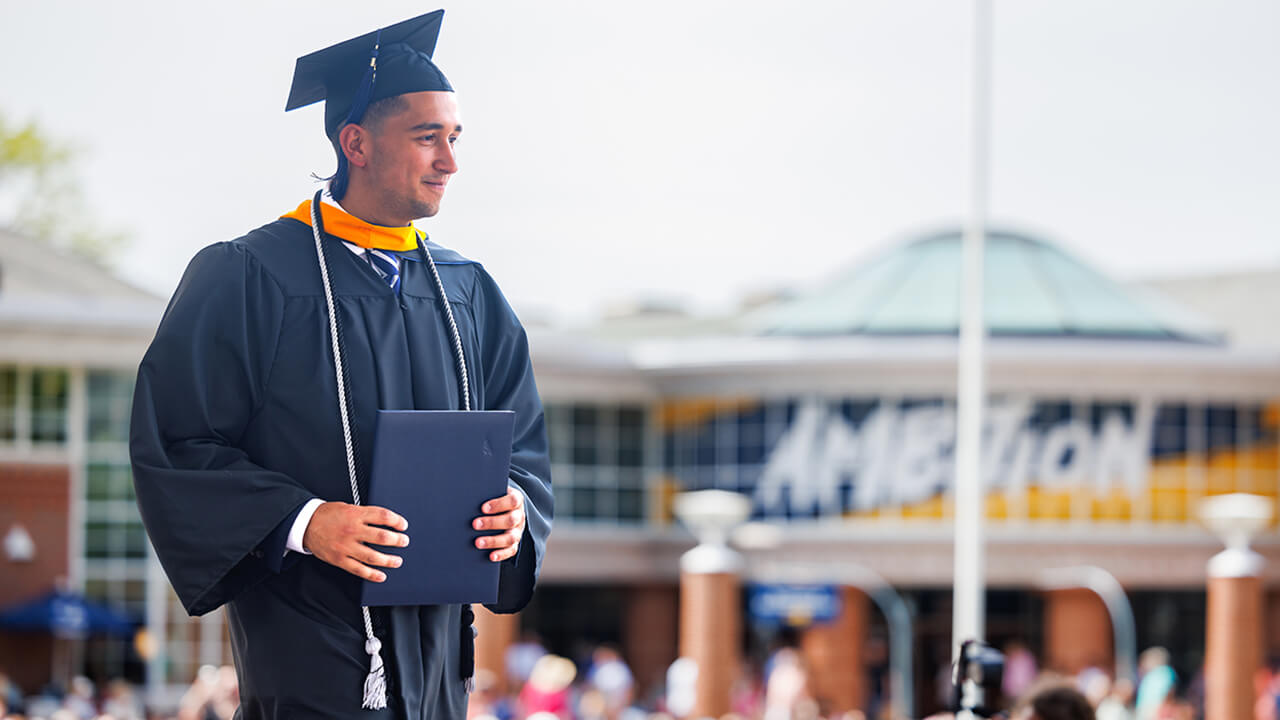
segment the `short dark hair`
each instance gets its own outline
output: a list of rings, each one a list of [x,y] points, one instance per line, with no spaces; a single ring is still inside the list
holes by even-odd
[[[1026,700],[1025,705],[1030,706],[1037,720],[1095,720],[1094,710],[1083,694],[1070,685],[1054,683],[1037,690]]]
[[[403,111],[408,107],[408,102],[403,95],[395,95],[372,102],[366,110],[362,118],[358,124],[372,131],[378,131],[386,119]]]
[[[372,102],[367,108],[361,120],[357,124],[376,133],[386,119],[403,111],[409,105],[402,95],[395,95]],[[337,157],[337,171],[327,178],[318,179],[330,182],[330,193],[335,200],[340,201],[345,194],[349,180],[349,171],[347,161],[340,145],[339,139],[342,128],[351,123],[345,123],[339,127],[331,139],[331,143]]]

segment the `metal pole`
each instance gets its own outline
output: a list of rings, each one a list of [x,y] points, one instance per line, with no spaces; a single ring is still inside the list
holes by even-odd
[[[986,215],[987,210],[991,25],[991,0],[974,0],[971,61],[968,216],[963,238],[962,303],[959,338],[955,488],[955,544],[953,622],[953,656],[957,658],[961,643],[967,639],[983,640],[984,624],[983,491],[980,470],[981,442],[985,406],[984,361],[983,265]]]

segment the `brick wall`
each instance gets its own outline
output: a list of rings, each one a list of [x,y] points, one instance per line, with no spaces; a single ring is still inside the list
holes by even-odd
[[[0,540],[17,524],[21,524],[31,536],[37,550],[32,562],[14,563],[0,552],[0,609],[5,609],[54,589],[59,578],[67,578],[69,571],[69,552],[70,469],[65,465],[0,463]],[[0,668],[27,691],[37,690],[49,679],[52,644],[48,634],[0,632]]]
[[[801,638],[801,649],[809,673],[810,691],[819,702],[826,716],[833,716],[856,710],[865,710],[868,691],[863,659],[866,644],[869,613],[869,598],[863,591],[852,587],[841,587],[841,614],[831,623],[815,626],[805,631]]]
[[[628,588],[622,628],[622,651],[635,677],[637,698],[643,698],[655,688],[663,685],[667,668],[677,657],[678,586],[672,584],[644,584]]]

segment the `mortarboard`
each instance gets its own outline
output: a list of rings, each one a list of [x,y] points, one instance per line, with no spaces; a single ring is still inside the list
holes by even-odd
[[[437,10],[360,36],[298,58],[291,88],[285,111],[291,110],[325,100],[325,132],[332,140],[343,124],[359,122],[369,104],[392,96],[421,91],[453,91],[452,86],[432,60],[444,10]]]

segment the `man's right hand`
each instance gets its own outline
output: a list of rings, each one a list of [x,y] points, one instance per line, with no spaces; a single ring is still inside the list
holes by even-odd
[[[403,558],[378,552],[368,545],[403,547],[408,545],[407,520],[387,509],[374,506],[360,506],[338,502],[325,502],[316,509],[307,526],[303,539],[303,547],[321,560],[369,581],[384,582],[387,576],[374,567],[400,567]]]

